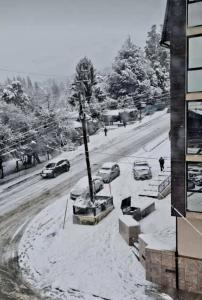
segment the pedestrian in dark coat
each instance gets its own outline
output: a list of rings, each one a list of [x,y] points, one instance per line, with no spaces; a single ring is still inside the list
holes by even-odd
[[[163,171],[164,169],[164,164],[165,162],[163,157],[160,157],[159,162],[160,166],[160,170]]]
[[[106,127],[104,129],[105,136],[107,136],[107,131],[108,131]]]

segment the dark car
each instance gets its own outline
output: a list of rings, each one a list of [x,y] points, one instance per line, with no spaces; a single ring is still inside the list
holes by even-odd
[[[70,168],[70,162],[66,159],[64,159],[57,162],[52,162],[46,165],[42,170],[40,174],[42,178],[49,177],[53,178],[55,177],[59,174],[64,172],[68,172]]]

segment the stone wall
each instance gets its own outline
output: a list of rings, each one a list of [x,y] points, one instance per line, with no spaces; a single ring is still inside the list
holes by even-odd
[[[174,251],[150,249],[147,245],[144,250],[143,247],[147,244],[144,241],[140,241],[140,260],[144,267],[145,265],[146,275],[146,279],[161,286],[169,288],[176,288],[176,274],[175,253]],[[179,289],[191,292],[202,294],[202,260],[184,257],[178,257],[178,279]],[[145,257],[145,260],[142,258]]]
[[[146,278],[147,280],[162,286],[170,287],[175,288],[176,286],[175,262],[175,254],[173,251],[159,250],[151,249],[147,248],[145,249],[145,253],[146,261],[145,259],[146,273]]]
[[[190,291],[188,292],[193,292],[202,294],[202,260],[200,260],[184,257],[179,257],[179,287],[180,289]]]

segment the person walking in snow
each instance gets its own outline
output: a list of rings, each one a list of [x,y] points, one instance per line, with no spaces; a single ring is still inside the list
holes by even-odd
[[[164,169],[164,164],[165,162],[163,157],[160,157],[159,162],[160,166],[160,170],[163,171]]]
[[[104,129],[105,136],[107,136],[107,131],[108,131],[106,127]]]

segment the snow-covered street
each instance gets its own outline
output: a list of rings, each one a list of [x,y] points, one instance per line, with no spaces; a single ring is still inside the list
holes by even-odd
[[[114,198],[115,209],[109,216],[96,226],[88,226],[76,225],[72,223],[72,201],[69,199],[67,219],[63,230],[64,212],[68,194],[60,198],[56,202],[45,209],[33,219],[22,238],[19,251],[19,261],[25,277],[38,289],[43,290],[44,294],[52,299],[84,299],[88,300],[95,299],[115,299],[120,300],[139,299],[168,299],[166,295],[152,293],[152,285],[145,280],[145,273],[143,268],[136,258],[132,250],[119,235],[118,228],[118,218],[121,213],[120,207],[121,201],[124,197],[131,195],[135,206],[135,201],[148,201],[142,197],[138,197],[139,192],[148,185],[149,180],[141,181],[134,180],[132,174],[132,164],[135,159],[142,158],[147,159],[152,168],[153,178],[158,177],[159,169],[158,159],[160,154],[167,158],[165,165],[169,167],[169,158],[170,154],[168,136],[167,131],[151,141],[142,149],[129,155],[121,154],[122,158],[117,159],[121,169],[121,176],[114,180],[111,184],[112,193]],[[170,201],[169,196],[162,200],[155,200],[156,211],[141,221],[141,228],[144,233],[152,234],[158,240],[174,245],[174,221],[170,215]],[[109,194],[109,186],[105,184],[105,189],[99,193]]]

